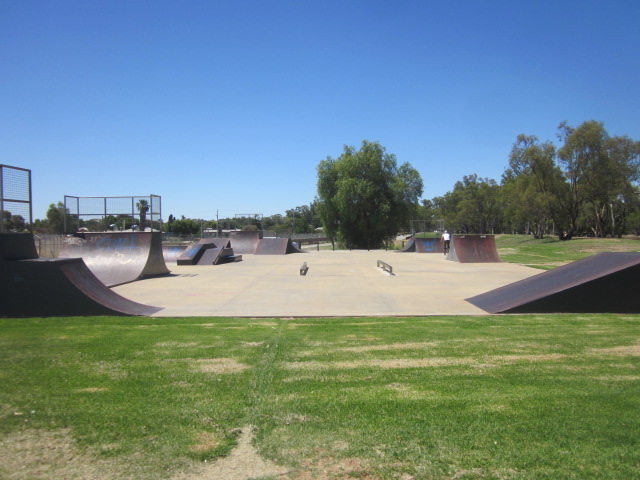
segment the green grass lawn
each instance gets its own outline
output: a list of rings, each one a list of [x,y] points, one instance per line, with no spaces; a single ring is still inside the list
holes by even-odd
[[[496,235],[496,243],[501,260],[511,263],[516,263],[546,270],[552,269],[565,264],[588,257],[596,253],[605,252],[640,252],[640,240],[629,239],[575,238],[568,241],[561,241],[556,237],[545,237],[541,239],[535,239],[529,235]]]
[[[516,316],[343,319],[226,319],[98,318],[0,319],[0,479],[64,478],[69,479],[217,479],[204,467],[233,451],[243,427],[254,426],[255,444],[262,458],[287,469],[280,477],[272,473],[230,478],[293,479],[629,479],[640,478],[640,315],[532,315]]]

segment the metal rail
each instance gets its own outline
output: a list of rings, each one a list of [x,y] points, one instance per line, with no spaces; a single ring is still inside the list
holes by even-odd
[[[377,267],[380,268],[381,268],[386,271],[391,275],[394,275],[392,266],[391,266],[385,262],[380,260],[377,260]]]

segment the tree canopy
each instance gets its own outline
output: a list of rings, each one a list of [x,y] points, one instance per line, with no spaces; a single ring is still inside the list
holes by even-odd
[[[587,121],[574,128],[563,122],[557,130],[561,145],[557,147],[550,141],[540,142],[536,136],[522,134],[518,136],[509,156],[509,166],[505,171],[500,185],[490,179],[479,178],[475,175],[465,176],[462,182],[457,182],[452,191],[423,204],[419,217],[442,219],[449,229],[463,233],[488,233],[511,232],[532,233],[537,237],[554,231],[563,239],[568,239],[575,235],[618,236],[628,232],[640,233],[640,143],[625,136],[610,136],[601,122]]]
[[[411,220],[419,220],[421,227],[427,230],[443,227],[458,233],[527,233],[539,237],[553,232],[565,240],[575,236],[618,236],[629,233],[640,234],[640,142],[625,136],[610,136],[602,122],[587,121],[575,128],[562,122],[558,128],[557,143],[539,140],[535,135],[519,134],[513,144],[501,182],[471,174],[464,175],[447,194],[417,203],[423,192],[423,182],[418,172],[408,162],[398,166],[395,155],[387,153],[383,146],[376,142],[363,141],[360,148],[346,146],[338,159],[328,157],[317,165],[317,195],[312,203],[289,209],[284,213],[259,218],[222,218],[218,221],[169,217],[164,230],[176,234],[193,235],[208,229],[263,229],[281,236],[312,233],[322,226],[327,237],[350,248],[379,248],[386,239],[409,229]],[[33,222],[34,230],[44,233],[64,233],[64,216],[67,215],[68,230],[83,226],[91,231],[104,231],[114,222],[120,228],[130,228],[136,219],[130,216],[83,219],[72,214],[59,202],[49,206],[46,219]],[[21,231],[27,227],[23,218],[4,211],[1,220],[6,231]],[[149,207],[145,200],[136,204],[140,214],[140,226],[144,225]],[[161,229],[160,223],[153,221],[152,229]]]
[[[318,164],[317,207],[326,235],[334,241],[338,240],[350,248],[379,248],[385,240],[396,235],[408,221],[417,207],[417,203],[423,191],[423,182],[418,172],[407,163],[398,166],[395,155],[387,153],[384,147],[376,142],[363,141],[360,149],[350,146],[344,146],[344,152],[336,159],[329,157]]]

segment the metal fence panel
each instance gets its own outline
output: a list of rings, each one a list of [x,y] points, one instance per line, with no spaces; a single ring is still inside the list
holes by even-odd
[[[27,169],[5,165],[0,165],[0,211],[1,215],[0,228],[0,233],[22,232],[32,230],[32,203],[31,180],[31,171]]]
[[[102,219],[111,216],[118,218],[130,218],[138,221],[139,226],[143,216],[147,225],[154,229],[162,231],[161,196],[152,194],[147,196],[94,197],[80,197],[65,195],[65,231],[80,228],[83,221]]]

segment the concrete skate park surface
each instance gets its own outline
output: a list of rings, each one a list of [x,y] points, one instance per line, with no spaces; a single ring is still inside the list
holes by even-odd
[[[117,293],[136,302],[163,308],[152,316],[294,317],[335,316],[410,316],[433,315],[486,315],[485,311],[463,299],[542,273],[542,271],[510,263],[460,263],[446,260],[442,254],[426,255],[383,251],[319,251],[300,254],[274,256],[264,255],[243,255],[243,261],[215,266],[170,265],[171,275],[147,279],[112,288]],[[394,267],[392,276],[377,266],[378,259]],[[307,275],[300,275],[300,267],[305,261],[309,268]]]

